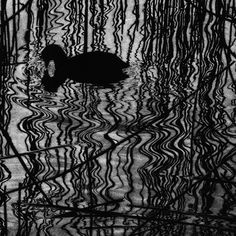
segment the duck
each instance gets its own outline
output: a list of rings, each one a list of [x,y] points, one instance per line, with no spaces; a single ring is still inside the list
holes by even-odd
[[[61,85],[68,79],[81,83],[88,83],[99,86],[105,87],[109,87],[113,84],[121,81],[127,78],[127,74],[125,74],[124,69],[129,67],[129,63],[122,60],[116,55],[108,52],[96,51],[89,52],[76,55],[72,57],[68,57],[60,45],[52,44],[47,46],[43,49],[41,53],[41,57],[44,62],[45,66],[45,71],[41,82],[44,87],[44,89],[50,92],[56,92]]]

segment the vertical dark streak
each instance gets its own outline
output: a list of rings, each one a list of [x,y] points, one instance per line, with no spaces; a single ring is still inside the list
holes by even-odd
[[[90,202],[90,206],[93,207],[93,197],[92,188],[93,190],[92,185],[92,180],[91,171],[92,171],[90,167],[91,165],[91,163],[88,163],[87,166],[88,174],[89,188]],[[93,225],[93,216],[91,213],[90,218],[90,226],[89,224],[90,230],[90,236],[94,235],[93,234],[93,229],[92,231]],[[88,158],[88,153],[86,153],[86,154]]]
[[[4,189],[5,198],[4,203],[4,226],[5,230],[4,228],[5,235],[8,235],[8,223],[7,208],[7,198],[5,193],[7,192],[7,188],[5,184]]]
[[[94,21],[95,21],[94,17],[95,19],[96,9],[95,11],[96,6],[96,2],[91,0],[90,3],[90,13],[91,11],[90,23],[93,28],[92,27],[92,32],[91,36],[92,38],[91,47],[93,52],[95,49],[95,41],[96,29],[97,31],[96,26]]]
[[[100,0],[100,3],[101,15],[100,30],[100,36],[103,35],[104,27],[104,1],[102,0]]]
[[[135,0],[135,5],[134,10],[136,18],[135,22],[137,29],[139,27],[139,23],[140,19],[139,21],[140,16],[139,7],[139,0]]]
[[[128,4],[127,1],[129,0],[125,0],[124,4],[123,13],[122,11],[123,15],[123,21],[122,34],[123,32],[126,21],[126,17]]]
[[[44,36],[43,33],[43,29],[46,28],[47,28],[47,22],[48,16],[47,18],[48,10],[48,5],[47,1],[41,0],[37,0],[37,9],[38,7],[36,22],[37,26],[36,33],[36,37],[38,38],[38,42],[41,43],[41,39],[44,37],[45,37],[46,39],[46,35]]]
[[[84,53],[86,53],[88,48],[88,20],[89,8],[88,4],[89,6],[89,1],[85,0],[85,6],[84,21]]]
[[[89,205],[89,207],[93,207],[94,203],[93,202],[93,189],[92,176],[91,171],[92,171],[91,167],[91,163],[88,162],[86,166],[87,167],[88,179],[88,186],[89,190],[88,192],[90,200]],[[94,235],[93,234],[93,214],[90,214],[90,223],[89,230],[90,236]],[[89,157],[88,150],[86,146],[85,148],[85,151],[86,161]]]
[[[235,40],[234,34],[233,30],[235,26],[232,22],[229,27],[230,28],[229,33],[229,40],[226,44],[225,35],[224,29],[225,23],[223,19],[220,21],[220,25],[219,32],[221,44],[224,49],[224,53],[226,57],[227,63],[231,63],[230,62],[232,59],[232,52],[230,48],[234,44]],[[233,87],[234,91],[235,93],[236,91],[236,81],[232,72],[232,70],[229,71],[229,72]],[[228,4],[228,8],[227,9],[223,9],[223,11],[222,15],[226,17],[227,16],[227,12],[230,12],[230,4]],[[236,9],[235,1],[232,1],[233,5],[232,8],[235,9]],[[233,55],[235,59],[235,54],[233,54]],[[222,3],[221,3],[222,5],[224,4]],[[227,46],[228,45],[230,46]]]
[[[28,12],[27,25],[27,30],[25,34],[25,39],[27,46],[27,60],[31,59],[30,58],[30,35],[32,22],[32,18],[31,14],[32,14],[31,10],[32,2],[30,2],[27,6],[26,11]],[[27,80],[27,93],[26,91],[28,99],[27,103],[28,109],[30,105],[30,76],[28,73]]]
[[[15,17],[13,19],[13,30],[12,28],[13,32],[12,38],[11,42],[12,40],[12,46],[11,55],[14,55],[14,62],[15,62],[18,56],[18,52],[17,47],[18,49],[17,43],[18,45],[17,38],[17,29],[16,24],[17,26],[16,17],[17,19],[16,12],[16,0],[13,0],[13,15],[15,15]]]
[[[18,205],[18,233],[16,234],[20,235],[21,231],[21,183],[19,183],[18,198],[17,207]]]
[[[17,12],[21,11],[20,10],[20,2],[21,1],[17,0]],[[17,25],[17,30],[19,30],[20,26],[20,18],[19,16],[18,16],[17,20],[18,18]]]
[[[157,10],[156,12],[156,7],[155,0],[148,0],[145,2],[144,9],[144,22],[142,28],[144,32],[144,36],[143,41],[144,45],[143,46],[142,53],[144,60],[147,64],[151,63],[153,58],[154,41],[159,39],[160,35],[158,35],[160,25],[161,18],[156,16]],[[160,51],[161,44],[159,42],[159,50],[157,51]],[[160,5],[159,3],[158,10],[159,10]]]
[[[89,161],[87,164],[88,181],[89,192],[90,198],[90,207],[93,207],[94,203],[93,202],[93,190],[92,192],[93,188],[92,173],[91,164]],[[85,152],[86,160],[90,159],[89,158],[88,148],[86,146],[85,148]]]
[[[124,28],[124,13],[123,0],[120,0],[120,7],[121,21],[121,33],[123,36]]]
[[[135,2],[134,10],[133,8],[132,13],[135,15],[136,19],[133,24],[129,28],[127,33],[130,40],[129,47],[128,45],[127,59],[126,59],[129,63],[131,52],[132,54],[132,49],[135,43],[135,33],[138,32],[139,22],[139,5],[137,1],[137,0]],[[132,34],[131,36],[131,31],[133,31]]]
[[[10,55],[11,57],[10,52],[11,51],[10,48],[11,44],[10,43],[10,32],[9,25],[10,21],[6,22],[5,26],[5,30],[4,31],[5,35],[3,35],[4,39],[4,43],[6,52],[6,65],[9,61],[10,63]],[[4,20],[8,21],[7,20],[7,8],[5,4],[4,15]],[[7,76],[8,70],[10,68],[6,67],[6,75],[4,76]],[[7,1],[6,2],[7,4]]]
[[[199,89],[201,85],[202,81],[202,59],[203,61],[202,54],[202,42],[203,38],[202,34],[202,30],[204,18],[202,14],[203,14],[201,10],[201,4],[199,1],[198,6],[198,7],[196,11],[196,16],[198,28],[198,46],[197,46],[199,58],[199,69],[198,84],[196,90],[197,92],[195,93],[194,100],[193,110],[192,119],[191,141],[190,158],[190,174],[192,177],[193,173],[193,160],[195,152],[194,149],[195,149],[194,142],[195,130],[195,126],[197,117],[197,106],[199,95]]]
[[[5,95],[4,91],[5,89],[5,85],[6,67],[3,65],[6,65],[7,57],[6,52],[6,48],[5,41],[4,41],[6,33],[5,30],[5,16],[6,4],[6,0],[2,0],[1,3],[1,25],[0,50],[1,55],[0,56],[0,71],[0,94],[1,103],[0,106],[0,118],[1,124],[4,124],[5,110]]]

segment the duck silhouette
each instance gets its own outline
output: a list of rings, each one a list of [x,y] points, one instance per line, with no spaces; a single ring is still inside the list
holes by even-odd
[[[76,82],[85,83],[89,83],[105,87],[111,87],[112,84],[123,80],[128,77],[122,70],[130,65],[123,61],[117,56],[111,53],[97,51],[80,54],[70,58],[66,56],[66,55],[62,48],[59,45],[53,44],[52,45],[46,46],[41,53],[41,57],[45,63],[46,70],[42,79],[42,83],[45,90],[53,92],[57,91],[58,87],[63,84],[66,79],[70,79]]]

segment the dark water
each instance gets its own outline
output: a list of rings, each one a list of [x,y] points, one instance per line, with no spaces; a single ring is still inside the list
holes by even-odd
[[[235,235],[236,230],[235,159],[235,63],[235,1],[190,1],[128,0],[73,1],[40,0],[24,1],[11,0],[2,3],[1,28],[2,33],[1,86],[1,123],[7,132],[2,132],[0,139],[2,156],[0,181],[1,191],[1,227],[3,235],[7,221],[8,235],[186,235]],[[43,66],[38,56],[45,45],[59,43],[70,57],[83,52],[100,50],[114,53],[132,65],[128,70],[129,78],[111,88],[102,88],[67,80],[57,93],[46,93],[39,84]],[[19,156],[15,151],[27,154]]]

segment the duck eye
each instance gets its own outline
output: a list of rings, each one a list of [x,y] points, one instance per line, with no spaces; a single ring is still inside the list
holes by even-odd
[[[48,64],[48,67],[47,68],[49,77],[52,78],[56,75],[55,74],[56,69],[54,60],[50,60]]]

